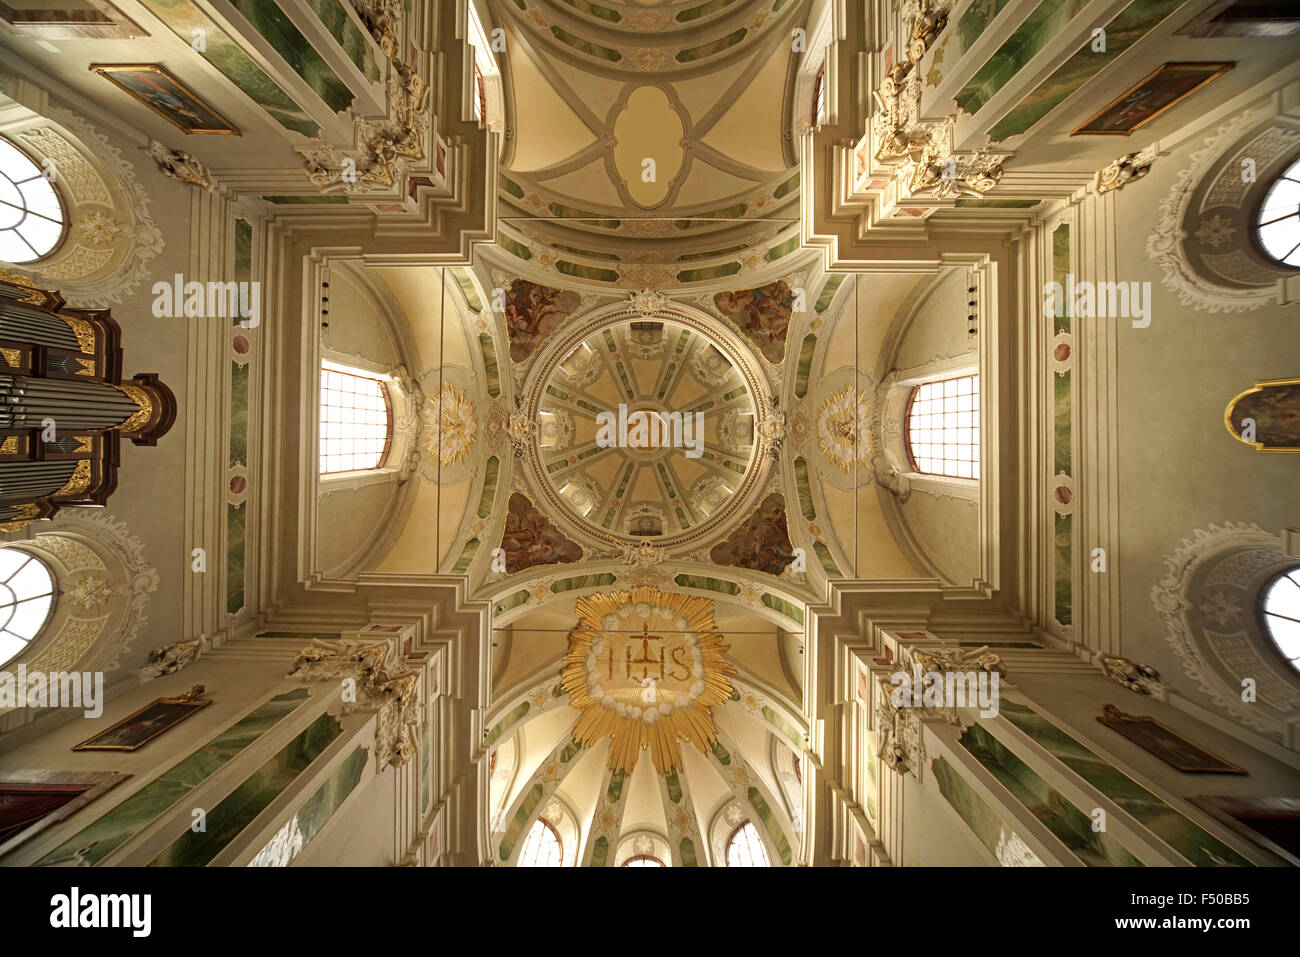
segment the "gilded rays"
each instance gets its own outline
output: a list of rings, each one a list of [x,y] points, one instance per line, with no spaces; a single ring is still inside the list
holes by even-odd
[[[724,659],[727,648],[716,628],[710,599],[666,593],[645,586],[624,592],[583,596],[576,601],[580,627],[571,633],[561,680],[573,706],[582,712],[573,736],[586,747],[610,737],[609,767],[631,773],[643,749],[647,749],[658,773],[681,767],[680,739],[688,742],[704,753],[716,736],[710,708],[730,698],[732,690],[728,676],[736,672]]]

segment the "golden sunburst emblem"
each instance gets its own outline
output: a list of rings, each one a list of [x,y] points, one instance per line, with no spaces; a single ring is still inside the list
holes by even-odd
[[[610,737],[609,768],[631,773],[643,749],[648,750],[658,773],[681,767],[680,740],[686,740],[702,753],[717,739],[710,709],[732,697],[729,675],[736,672],[725,660],[726,646],[715,626],[713,602],[705,598],[667,593],[645,586],[618,593],[583,596],[576,601],[580,627],[571,632],[561,680],[573,706],[582,712],[573,735],[586,747]]]

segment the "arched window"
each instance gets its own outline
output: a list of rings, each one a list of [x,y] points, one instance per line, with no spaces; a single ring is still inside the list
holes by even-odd
[[[1300,159],[1297,159],[1273,181],[1255,218],[1255,231],[1260,245],[1267,256],[1276,261],[1286,265],[1300,267]]]
[[[540,817],[532,826],[520,854],[517,867],[561,867],[563,859],[563,846],[559,834],[551,824]]]
[[[811,121],[814,126],[818,126],[824,121],[825,107],[825,62],[823,61],[814,81],[811,115]]]
[[[378,378],[324,366],[321,371],[320,404],[320,474],[376,469],[381,466],[387,452],[392,432],[391,409],[385,384]]]
[[[912,391],[907,412],[905,436],[908,455],[915,471],[922,473],[979,480],[980,474],[979,396],[979,375],[968,375],[919,385]]]
[[[726,862],[728,867],[765,867],[770,866],[768,854],[756,829],[750,820],[746,820],[736,827],[728,840],[726,848]]]
[[[1300,672],[1300,565],[1275,577],[1263,590],[1262,615],[1265,630],[1277,649],[1293,668]]]
[[[657,857],[650,855],[638,855],[630,858],[624,862],[621,866],[626,867],[665,867],[664,862]]]
[[[54,583],[49,569],[39,560],[23,551],[10,548],[0,548],[0,666],[5,665],[19,655],[40,632],[49,617],[53,601]]]
[[[57,248],[66,232],[66,220],[59,196],[41,168],[25,153],[7,140],[0,138],[0,259],[12,263],[27,263],[42,259]]]

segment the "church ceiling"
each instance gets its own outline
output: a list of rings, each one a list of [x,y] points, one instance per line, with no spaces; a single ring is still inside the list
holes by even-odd
[[[738,3],[600,5],[526,0],[494,8],[506,26],[507,52],[500,59],[506,79],[509,130],[499,177],[501,213],[498,261],[539,280],[598,288],[699,287],[754,284],[790,269],[785,257],[797,256],[799,179],[791,132],[791,99],[799,56],[790,50],[790,27],[806,15],[806,4],[778,0],[772,6]]]

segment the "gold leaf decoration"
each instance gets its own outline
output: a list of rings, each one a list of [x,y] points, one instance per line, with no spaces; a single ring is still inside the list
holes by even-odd
[[[732,697],[729,675],[736,672],[725,660],[726,646],[715,626],[713,602],[705,598],[667,593],[645,586],[622,592],[583,596],[576,601],[580,627],[569,634],[569,647],[562,673],[562,683],[573,707],[582,711],[573,736],[586,747],[610,737],[609,767],[631,773],[643,750],[647,750],[659,774],[681,766],[680,740],[685,740],[703,753],[717,737],[710,709]]]

